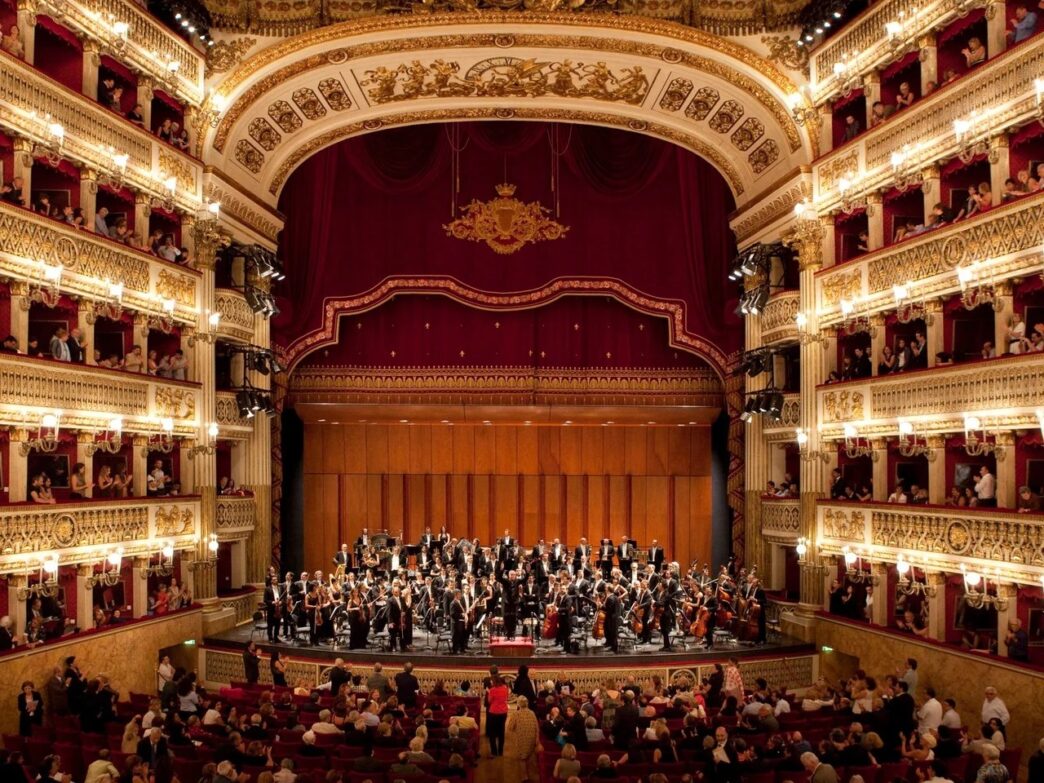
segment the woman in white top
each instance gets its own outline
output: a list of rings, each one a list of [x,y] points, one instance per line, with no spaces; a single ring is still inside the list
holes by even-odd
[[[1022,317],[1019,313],[1013,313],[1010,323],[1007,329],[1008,338],[1007,336],[1009,353],[1014,354],[1022,354],[1026,346],[1026,325]]]

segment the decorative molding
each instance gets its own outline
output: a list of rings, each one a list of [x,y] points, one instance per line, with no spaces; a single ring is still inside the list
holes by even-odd
[[[254,497],[250,496],[237,497],[227,496],[218,496],[216,507],[216,528],[220,539],[241,538],[253,532],[256,522],[256,502]]]
[[[253,621],[252,620],[254,612],[258,611],[259,597],[256,591],[236,596],[220,598],[220,605],[222,609],[232,609],[235,615],[236,626]]]
[[[293,372],[289,391],[295,402],[384,403],[416,403],[421,397],[427,403],[545,404],[565,402],[588,405],[632,405],[651,404],[720,407],[722,403],[722,384],[712,370],[557,368],[511,367],[442,367],[424,368],[320,367],[298,366]]]
[[[255,323],[254,313],[247,303],[244,295],[240,291],[229,289],[215,289],[215,310],[222,315],[217,327],[217,332],[222,338],[226,338],[236,341],[249,342],[253,339]]]
[[[153,379],[128,373],[86,371],[69,363],[49,362],[7,354],[0,354],[0,405],[21,408],[45,408],[118,414],[141,417],[149,416],[152,412],[149,402],[150,385],[158,383]]]
[[[775,293],[767,302],[761,315],[762,344],[767,345],[786,340],[793,340],[797,338],[797,328],[796,317],[800,307],[800,292],[796,290]]]
[[[255,45],[257,39],[249,37],[217,40],[214,45],[208,48],[206,54],[205,72],[208,77],[214,74],[227,72],[239,64],[248,51]]]
[[[745,214],[738,220],[731,224],[736,237],[738,243],[742,243],[756,232],[782,218],[792,216],[795,205],[810,195],[804,183],[796,182],[781,193],[766,201],[759,201],[749,214]]]
[[[239,416],[239,410],[234,392],[222,392],[218,391],[215,395],[215,419],[221,429],[222,438],[246,438],[254,433],[253,419],[244,419]]]
[[[778,543],[782,541],[793,543],[800,534],[801,529],[800,508],[800,501],[796,499],[771,499],[763,498],[761,504],[761,527],[763,536],[767,539]]]
[[[585,278],[557,279],[541,289],[505,294],[492,294],[470,288],[451,278],[443,277],[414,278],[408,277],[390,277],[371,290],[353,298],[324,300],[323,326],[300,337],[284,349],[285,362],[290,370],[306,355],[323,346],[337,343],[337,324],[341,316],[370,309],[395,296],[407,293],[441,294],[469,305],[477,305],[491,309],[521,309],[537,306],[566,294],[593,294],[610,296],[635,310],[668,318],[671,345],[704,358],[723,379],[739,356],[729,356],[708,340],[687,331],[683,304],[675,301],[656,299],[635,291],[620,280]]]
[[[864,392],[844,389],[827,391],[822,393],[821,402],[821,420],[825,423],[847,422],[865,419],[864,408]]]

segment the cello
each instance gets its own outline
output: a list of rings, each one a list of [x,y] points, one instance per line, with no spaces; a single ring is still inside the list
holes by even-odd
[[[592,637],[595,639],[603,639],[605,636],[605,631],[606,613],[603,600],[597,603],[597,609],[592,631]]]

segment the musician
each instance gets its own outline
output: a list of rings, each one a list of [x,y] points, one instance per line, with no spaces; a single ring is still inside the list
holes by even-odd
[[[605,637],[605,645],[612,653],[619,653],[620,618],[622,613],[622,602],[618,587],[610,585],[607,589],[602,609],[605,613],[604,629]]]
[[[608,579],[611,573],[614,558],[616,550],[612,540],[608,538],[602,538],[597,559],[597,564],[600,568],[604,578]]]
[[[766,614],[766,595],[758,577],[751,576],[751,589],[748,600],[748,612],[754,606],[758,607],[757,628],[757,633],[756,642],[759,644],[765,644],[767,637]]]
[[[402,635],[404,616],[404,608],[402,604],[400,590],[398,586],[393,586],[391,597],[387,603],[387,625],[389,632],[389,651],[394,652],[398,648],[403,647],[402,639]]]
[[[708,610],[706,634],[702,641],[708,648],[713,648],[713,638],[717,620],[717,615],[719,604],[718,600],[711,584],[709,584],[703,589],[701,605]]]
[[[562,568],[566,556],[567,548],[560,542],[558,538],[554,538],[550,548],[549,555],[550,562],[553,570],[556,571]]]
[[[369,608],[359,588],[354,588],[350,593],[347,603],[350,635],[349,644],[349,649],[364,649],[367,645],[367,638],[369,631]]]
[[[534,565],[530,573],[543,585],[546,585],[555,569],[548,553],[543,553]]]
[[[670,583],[667,579],[660,582],[657,607],[660,611],[659,625],[663,640],[662,651],[672,651],[672,645],[670,634],[675,625],[677,605],[674,594],[670,588]]]
[[[547,580],[538,584],[536,574],[531,572],[526,582],[520,589],[520,608],[523,621],[532,620],[531,626],[534,639],[537,635],[537,625],[536,620],[539,615],[539,608],[542,604],[546,590]]]
[[[431,571],[433,563],[430,552],[429,547],[422,545],[417,554],[416,559],[416,567],[418,571],[427,576]]]
[[[639,639],[642,644],[650,644],[652,632],[653,599],[646,580],[640,580],[635,593],[633,608],[635,616],[641,624]]]
[[[398,574],[401,568],[405,566],[406,561],[406,557],[401,554],[401,548],[398,544],[392,547],[388,562],[388,567],[389,577],[393,576]]]
[[[278,633],[281,622],[281,613],[283,597],[281,593],[281,587],[277,577],[273,575],[270,580],[270,584],[264,589],[263,602],[265,607],[268,642],[275,644],[278,640]]]
[[[502,597],[504,629],[505,636],[511,640],[515,637],[517,628],[518,614],[521,592],[521,585],[518,579],[518,573],[512,569],[503,585]]]
[[[349,547],[347,543],[342,543],[341,547],[339,552],[335,553],[333,560],[334,565],[339,571],[344,572],[351,570],[352,566],[352,558],[349,551]]]
[[[319,622],[321,607],[321,602],[318,584],[312,584],[305,595],[304,600],[304,609],[309,629],[309,638],[312,645],[318,644],[317,628]]]
[[[452,654],[463,654],[467,649],[467,609],[465,605],[463,591],[458,589],[454,591],[450,611],[450,615],[452,626]]]
[[[647,562],[653,565],[654,570],[658,571],[662,569],[663,563],[665,559],[665,554],[663,548],[659,545],[657,540],[654,538],[647,552]]]
[[[585,571],[589,568],[591,549],[587,542],[587,538],[581,537],[580,541],[574,550],[573,567],[574,573],[578,572]]]
[[[515,539],[510,534],[509,530],[505,528],[503,537],[499,540],[500,550],[499,554],[501,559],[506,558],[511,552],[515,546]]]
[[[309,579],[307,571],[302,571],[297,582],[294,583],[293,591],[300,599],[309,592]]]
[[[539,560],[544,555],[548,548],[545,543],[544,539],[540,538],[538,542],[532,549],[530,553],[530,560],[535,561]]]
[[[370,537],[368,532],[368,528],[364,527],[356,540],[355,546],[357,550],[370,547]]]
[[[636,542],[628,536],[625,535],[618,546],[616,552],[620,571],[626,573],[630,572],[633,559],[636,552]]]
[[[558,626],[555,643],[562,647],[563,651],[570,652],[570,640],[573,623],[572,619],[574,613],[575,595],[571,595],[562,585],[554,601],[558,612]],[[570,589],[575,591],[575,587]]]
[[[430,549],[434,545],[435,539],[430,527],[426,527],[424,533],[420,536],[419,545],[422,548]]]

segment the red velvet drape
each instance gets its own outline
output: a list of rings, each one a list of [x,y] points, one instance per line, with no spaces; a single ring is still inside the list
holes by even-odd
[[[727,281],[728,265],[736,250],[726,220],[735,203],[725,182],[709,163],[680,148],[642,135],[588,126],[554,126],[543,123],[465,123],[452,142],[462,148],[458,207],[475,198],[486,202],[504,178],[518,186],[516,197],[553,207],[551,136],[561,153],[557,189],[561,205],[560,221],[571,228],[564,239],[530,245],[511,255],[499,256],[485,245],[449,238],[442,226],[451,220],[451,129],[445,125],[421,125],[358,137],[319,152],[299,167],[282,192],[280,207],[288,219],[280,241],[288,279],[279,287],[281,314],[275,322],[277,338],[284,346],[322,326],[324,299],[357,297],[392,276],[451,277],[472,289],[501,294],[540,289],[560,278],[616,279],[653,300],[680,303],[684,309],[683,332],[709,340],[727,354],[740,348],[742,337],[741,321],[733,314],[736,291]]]

